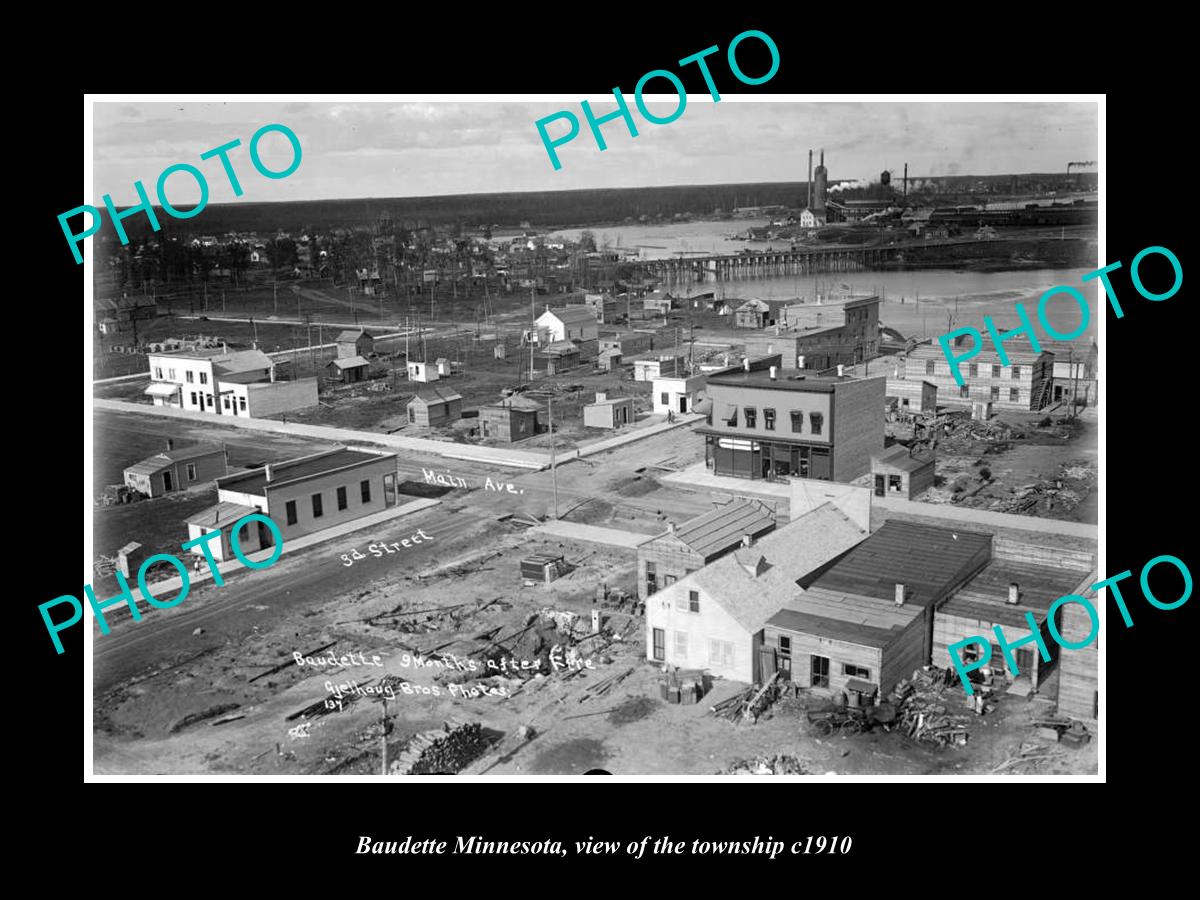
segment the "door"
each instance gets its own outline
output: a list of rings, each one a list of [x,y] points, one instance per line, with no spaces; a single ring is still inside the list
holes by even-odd
[[[385,507],[391,507],[395,505],[397,499],[396,476],[394,473],[388,473],[384,475],[384,487]]]
[[[658,628],[653,628],[653,659],[657,661],[665,661],[665,633],[664,629]]]
[[[172,471],[168,469],[163,471],[163,477],[164,491],[167,492],[173,490]]]
[[[814,688],[829,686],[829,659],[824,657],[814,655],[811,658],[811,679],[810,686]]]
[[[874,490],[875,495],[881,497],[885,496],[885,477],[882,475],[874,475],[874,481],[875,485]]]
[[[686,395],[679,396],[679,413],[687,413],[687,399]]]

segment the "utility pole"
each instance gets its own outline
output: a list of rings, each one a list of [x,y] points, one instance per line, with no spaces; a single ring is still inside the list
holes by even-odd
[[[226,312],[226,292],[224,288],[222,288],[222,310],[223,316]]]
[[[273,292],[274,308],[274,312],[277,317],[278,314],[278,302],[277,285],[277,281],[273,279]]]
[[[253,339],[255,348],[257,348],[258,343],[257,330],[256,324],[252,316],[250,318],[250,324],[252,325],[253,333]]]
[[[386,696],[381,696],[381,701],[383,706],[382,719],[381,749],[382,751],[382,769],[381,773],[384,777],[388,775],[388,750],[387,743],[388,725],[387,700]]]
[[[534,347],[537,334],[536,327],[536,318],[534,288],[531,286],[531,309],[530,352],[530,381],[532,382],[534,378]]]
[[[1078,408],[1077,392],[1078,386],[1078,374],[1073,362],[1073,349],[1069,349],[1069,364],[1072,374],[1071,411],[1071,417],[1073,421],[1076,417]]]
[[[555,463],[556,459],[555,448],[556,450],[556,440],[554,432],[552,406],[553,402],[552,398],[548,398],[548,408],[549,412],[548,419],[551,440],[550,455],[550,464],[552,476],[553,504],[554,511],[552,516],[556,521],[558,517],[558,499],[557,488],[556,467]]]

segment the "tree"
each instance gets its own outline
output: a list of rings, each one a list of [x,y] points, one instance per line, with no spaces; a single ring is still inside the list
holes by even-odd
[[[579,242],[582,249],[588,252],[595,252],[597,248],[595,236],[591,230],[584,230],[580,235]]]

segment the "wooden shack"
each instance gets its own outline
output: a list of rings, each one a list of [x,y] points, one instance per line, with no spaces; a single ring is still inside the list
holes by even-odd
[[[539,414],[544,408],[541,404],[523,397],[517,396],[479,407],[479,417],[482,436],[506,442],[516,442],[536,435],[541,429]]]
[[[363,328],[342,331],[335,340],[337,348],[337,354],[338,358],[364,357],[374,352],[374,337]]]
[[[338,357],[326,364],[326,369],[332,369],[331,376],[345,383],[356,383],[365,380],[369,372],[370,364],[368,360],[360,356],[351,356],[349,357]]]
[[[597,392],[595,402],[582,407],[583,419],[585,427],[612,429],[619,428],[634,422],[635,418],[633,398],[608,398],[605,392]]]
[[[903,445],[897,444],[870,458],[875,497],[897,496],[907,500],[916,497],[935,484],[935,456],[931,451],[912,451]]]
[[[407,404],[408,423],[421,427],[433,427],[449,424],[462,418],[462,395],[450,388],[435,384],[427,384],[418,388],[417,394]]]

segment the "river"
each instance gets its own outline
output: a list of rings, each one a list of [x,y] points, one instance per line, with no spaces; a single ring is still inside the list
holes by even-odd
[[[817,293],[826,293],[848,287],[855,293],[877,293],[885,298],[880,315],[882,323],[909,337],[936,337],[954,327],[971,326],[983,330],[983,316],[990,316],[999,329],[1015,328],[1020,321],[1014,305],[1020,301],[1036,324],[1038,299],[1053,286],[1068,285],[1081,288],[1093,311],[1087,327],[1077,340],[1085,344],[1096,335],[1097,310],[1103,311],[1097,281],[1084,288],[1080,280],[1091,268],[1051,269],[1045,268],[995,272],[943,269],[825,273],[814,276],[782,276],[703,283],[727,299],[790,299],[803,296],[810,303]],[[633,225],[591,229],[599,246],[638,248],[642,259],[657,259],[689,254],[735,253],[744,248],[767,249],[771,243],[730,240],[724,236],[769,223],[764,219],[737,219],[714,221],[696,221],[659,225]],[[1079,326],[1079,308],[1064,296],[1047,305],[1047,318],[1059,333],[1069,333]],[[583,228],[552,233],[576,241]],[[790,241],[775,241],[779,248],[790,248]]]

